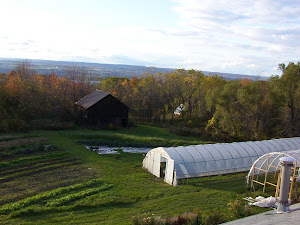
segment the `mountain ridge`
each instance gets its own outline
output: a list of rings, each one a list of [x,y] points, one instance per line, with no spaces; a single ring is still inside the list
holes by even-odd
[[[39,74],[50,74],[54,72],[61,76],[63,75],[65,69],[72,67],[77,66],[81,67],[85,69],[91,74],[95,76],[103,78],[112,76],[119,77],[126,77],[139,76],[144,74],[148,72],[151,73],[158,73],[156,72],[166,73],[177,69],[175,68],[168,68],[152,67],[136,65],[118,64],[96,63],[85,62],[63,61],[48,60],[34,59],[28,59],[28,60]],[[217,74],[227,80],[233,80],[242,79],[246,78],[252,80],[267,80],[269,77],[259,76],[255,76],[240,74],[225,73],[219,72],[201,71],[203,74],[208,76]],[[13,70],[18,63],[24,61],[24,59],[12,58],[0,58],[0,73],[7,73],[11,70]]]

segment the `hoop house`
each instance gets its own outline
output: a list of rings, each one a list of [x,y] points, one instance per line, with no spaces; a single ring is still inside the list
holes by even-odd
[[[277,139],[272,140],[228,143],[200,145],[180,147],[158,147],[148,152],[143,161],[143,167],[153,174],[158,177],[164,177],[165,182],[171,185],[177,185],[177,180],[187,178],[193,178],[197,177],[217,175],[249,171],[253,163],[261,156],[267,153],[274,152],[283,152],[291,150],[300,149],[300,137],[295,138]]]
[[[294,159],[295,159],[294,165],[295,167],[299,167],[300,159],[300,150],[290,150],[292,151],[278,152],[274,152],[265,154],[257,159],[253,164],[247,176],[247,183],[249,183],[251,177],[255,176],[256,175],[262,175],[266,173],[272,173],[279,172],[280,170],[280,163],[279,159],[282,157],[290,157]]]

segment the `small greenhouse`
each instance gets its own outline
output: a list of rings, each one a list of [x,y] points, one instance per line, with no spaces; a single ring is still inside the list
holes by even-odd
[[[280,160],[278,160],[282,157],[289,157],[294,159],[294,166],[292,170],[292,184],[296,175],[299,175],[299,171],[296,170],[299,168],[300,158],[300,150],[289,150],[291,151],[279,152],[273,152],[265,154],[257,159],[253,164],[247,176],[247,184],[251,183],[251,189],[253,189],[253,187],[254,183],[259,184],[263,186],[263,193],[265,190],[266,185],[271,185],[276,187],[276,196],[278,193],[278,184],[272,183],[266,178],[268,178],[268,174],[273,174],[275,175],[280,172],[281,167],[280,164]],[[265,175],[264,177],[264,181],[258,181],[258,176],[260,175]]]
[[[165,182],[171,185],[177,185],[177,180],[182,179],[225,174],[249,171],[255,161],[264,154],[274,152],[284,152],[286,151],[300,149],[300,137],[295,138],[275,139],[274,140],[256,141],[229,143],[225,143],[175,147],[161,147],[155,148],[148,152],[143,161],[143,167],[157,177],[163,177]]]

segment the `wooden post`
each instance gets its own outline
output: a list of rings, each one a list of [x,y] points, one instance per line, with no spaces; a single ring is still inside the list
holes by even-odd
[[[275,198],[277,198],[279,195],[280,186],[281,178],[281,170],[280,168],[280,173],[278,174],[278,178],[276,188]]]
[[[251,183],[251,191],[254,190],[253,184],[254,180],[253,182],[254,178],[255,170],[256,164],[254,164],[253,169],[253,171]]]
[[[290,186],[289,199],[293,198],[292,197],[292,192],[294,183],[296,170],[296,165],[293,169],[292,167],[293,171],[294,169],[293,174],[290,179],[291,181]]]
[[[266,183],[268,174],[269,166],[269,154],[268,156],[266,169],[264,182],[263,193],[265,193]]]

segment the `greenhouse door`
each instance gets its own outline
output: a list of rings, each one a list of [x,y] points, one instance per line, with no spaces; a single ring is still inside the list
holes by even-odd
[[[165,174],[164,181],[169,184],[171,185],[173,184],[174,174],[174,160],[173,160],[169,158],[167,160],[166,158],[166,163]]]
[[[167,159],[163,157],[161,158],[160,167],[160,177],[164,179],[165,178],[166,166]]]
[[[152,172],[156,177],[160,177],[160,170],[161,158],[161,154],[157,152],[154,152],[153,159],[153,168]]]

